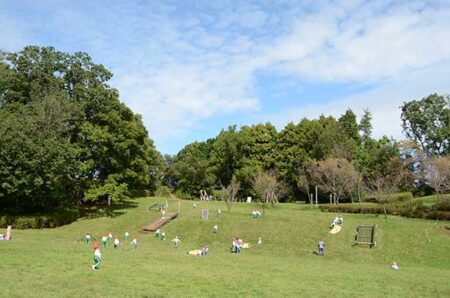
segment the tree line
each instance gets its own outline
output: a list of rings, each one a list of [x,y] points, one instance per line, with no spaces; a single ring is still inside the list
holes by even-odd
[[[336,203],[343,199],[349,201],[362,200],[369,194],[376,199],[385,198],[390,194],[401,190],[426,191],[434,190],[438,195],[450,189],[450,162],[449,158],[450,148],[449,142],[450,136],[450,97],[433,94],[419,100],[405,102],[402,108],[403,129],[409,140],[400,142],[385,136],[379,139],[372,138],[372,116],[369,110],[365,110],[359,122],[354,112],[350,108],[337,119],[331,116],[322,115],[317,119],[302,118],[298,123],[288,123],[279,133],[271,123],[264,123],[243,127],[231,126],[221,131],[216,137],[203,142],[194,142],[187,145],[175,156],[164,156],[166,167],[162,182],[177,192],[196,198],[200,190],[205,189],[228,202],[240,197],[252,196],[260,199],[264,202],[270,201],[303,199],[311,202],[317,192],[321,201]]]
[[[79,52],[71,54],[58,51],[51,47],[28,46],[16,53],[0,52],[0,211],[31,212],[52,209],[62,206],[123,199],[129,195],[129,190],[154,190],[163,186],[183,197],[197,198],[203,189],[231,204],[236,198],[255,197],[266,203],[281,200],[312,199],[311,194],[317,190],[321,201],[361,200],[367,192],[382,194],[404,189],[430,187],[440,194],[449,190],[450,102],[448,96],[433,94],[422,99],[405,102],[402,108],[403,129],[409,141],[400,142],[388,137],[372,138],[372,114],[366,109],[359,122],[351,108],[338,118],[323,115],[316,119],[302,119],[297,123],[289,123],[279,132],[270,122],[238,127],[234,125],[222,130],[215,138],[186,145],[178,154],[162,156],[156,149],[144,126],[140,115],[134,113],[120,101],[118,91],[107,84],[113,74],[102,65],[94,63],[87,53]]]

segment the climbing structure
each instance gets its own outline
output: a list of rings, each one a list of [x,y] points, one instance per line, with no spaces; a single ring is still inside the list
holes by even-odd
[[[354,244],[365,245],[369,245],[370,247],[375,246],[376,246],[377,226],[378,225],[358,225],[356,233],[355,238]]]

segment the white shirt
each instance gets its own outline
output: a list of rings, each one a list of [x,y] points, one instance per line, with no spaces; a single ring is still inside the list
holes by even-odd
[[[101,258],[102,255],[99,249],[98,248],[94,251],[94,255],[98,257],[99,258]]]
[[[116,245],[119,245],[120,241],[119,243],[119,239],[116,238],[114,241],[115,246]]]

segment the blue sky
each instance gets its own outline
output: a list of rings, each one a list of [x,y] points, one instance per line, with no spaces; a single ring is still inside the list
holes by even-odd
[[[151,138],[162,153],[176,154],[187,143],[216,136],[220,130],[232,124],[243,125],[270,121],[280,130],[290,121],[297,123],[302,117],[314,118],[322,114],[338,116],[350,107],[359,117],[367,107],[373,114],[374,137],[386,135],[402,139],[399,106],[405,101],[421,98],[431,93],[449,94],[450,85],[450,1],[360,1],[354,0],[338,1],[48,1],[18,1],[0,0],[0,50],[17,51],[28,45],[53,46],[60,50],[68,52],[84,51],[91,55],[96,63],[102,63],[115,74],[110,84],[119,90],[122,101],[142,116]]]

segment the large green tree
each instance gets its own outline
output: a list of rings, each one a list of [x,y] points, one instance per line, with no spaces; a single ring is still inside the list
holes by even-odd
[[[432,94],[420,100],[414,100],[409,102],[405,102],[402,107],[402,113],[401,117],[403,122],[403,129],[407,136],[417,142],[424,151],[431,155],[443,155],[450,154],[450,96],[444,96]]]
[[[53,204],[35,203],[36,200],[44,202],[49,194],[47,190],[40,192],[40,199],[26,195],[37,191],[36,184],[26,183],[20,187],[21,194],[8,192],[9,186],[0,189],[3,197],[8,197],[9,203],[16,199],[25,202],[22,206],[51,207],[68,200],[80,202],[84,199],[95,199],[111,195],[108,190],[122,190],[124,185],[131,189],[151,188],[155,186],[161,166],[160,157],[147,133],[140,116],[133,113],[130,109],[120,102],[118,92],[107,84],[112,75],[104,66],[94,63],[86,53],[69,54],[57,51],[51,47],[42,47],[30,46],[17,53],[3,53],[0,58],[0,111],[7,116],[0,118],[0,126],[18,128],[8,132],[3,130],[10,140],[22,140],[25,145],[18,148],[29,165],[26,165],[11,157],[14,148],[2,155],[0,174],[7,176],[14,173],[18,180],[32,181],[23,174],[32,169],[40,169],[37,165],[46,160],[48,169],[52,169],[54,165],[61,164],[59,171],[50,171],[45,178],[44,173],[36,171],[34,181],[59,181],[60,189],[53,188]],[[40,155],[31,149],[36,144],[35,148],[49,148]],[[59,148],[60,152],[51,155],[51,148]],[[61,170],[64,179],[58,177]],[[7,146],[13,146],[14,142],[10,141]],[[12,173],[12,168],[20,169]]]

